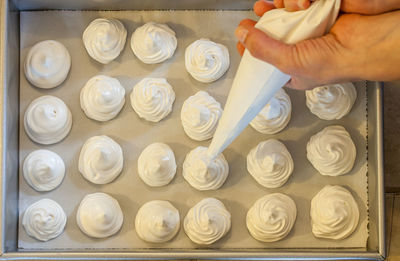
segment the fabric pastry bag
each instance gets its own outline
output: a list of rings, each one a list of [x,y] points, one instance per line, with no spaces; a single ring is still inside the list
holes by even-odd
[[[210,145],[207,153],[210,158],[214,158],[226,148],[243,130],[263,108],[280,88],[284,86],[290,79],[289,75],[283,73],[274,66],[253,57],[248,50],[245,50],[236,74],[222,115],[220,119],[215,133]],[[294,12],[288,12],[283,9],[276,9],[266,12],[257,23],[255,27],[263,31],[271,37],[289,44],[293,44],[303,40],[319,37],[324,35],[329,32],[337,17],[340,7],[340,0],[315,0],[308,9]]]

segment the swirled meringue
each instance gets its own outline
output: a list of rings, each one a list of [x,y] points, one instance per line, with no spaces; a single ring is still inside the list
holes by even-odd
[[[182,107],[181,114],[181,119],[183,127],[185,132],[190,138],[194,140],[201,141],[206,140],[212,138],[216,128],[218,121],[222,114],[222,109],[220,103],[215,100],[214,98],[204,91],[199,91],[194,95],[185,100]]]
[[[138,172],[141,179],[148,185],[153,187],[157,187],[166,185],[174,178],[176,171],[177,166],[175,161],[175,157],[173,152],[171,148],[166,144],[162,143],[153,143],[148,146],[143,150],[138,159]]]
[[[120,111],[125,103],[125,90],[118,80],[118,79],[103,75],[98,75],[91,78],[85,85],[82,89],[80,93],[80,103],[82,109],[89,118],[99,121],[107,121],[112,119],[117,116]]]
[[[56,202],[50,199],[43,199],[34,203],[27,208],[23,216],[22,223],[28,235],[37,239],[41,241],[47,241],[54,238],[58,237],[63,231],[66,224],[67,218],[65,213],[61,206]]]
[[[353,167],[356,156],[356,147],[349,134],[342,126],[334,125],[336,126],[329,126],[311,137],[307,145],[307,158],[312,164],[322,175],[337,176],[348,173]]]
[[[127,34],[127,32],[124,26],[119,20],[115,19],[110,19],[100,18],[92,21],[85,30],[83,34],[83,42],[87,52],[93,59],[103,64],[107,64],[119,56],[125,45]]]
[[[215,81],[222,77],[229,68],[230,62],[229,54],[228,50],[224,45],[213,42],[208,39],[199,39],[187,47],[185,51],[185,63],[186,69],[193,78],[201,82],[208,83]]]
[[[256,239],[262,242],[273,242],[281,240],[289,234],[295,222],[297,213],[295,202],[287,195],[279,193],[273,193],[265,196],[257,200],[247,213],[246,220],[247,227],[251,235]]]
[[[279,132],[285,128],[289,122],[291,117],[291,109],[292,111],[291,101],[289,96],[284,89],[279,89],[271,99],[269,102],[261,111],[250,123],[253,128],[259,132],[265,134],[274,134]]]
[[[46,89],[53,88],[61,84],[66,78],[70,70],[71,64],[71,58],[69,53],[65,46],[57,41],[51,40],[47,40],[35,44],[29,51],[25,60],[24,66],[25,76],[30,83],[37,87]]]
[[[57,154],[51,151],[41,149],[43,150],[36,150],[30,153],[25,159],[23,165],[23,175],[27,183],[33,188],[37,191],[49,191],[54,189],[60,185],[65,175],[65,166],[64,162],[61,157]]]
[[[123,154],[122,149],[119,144],[109,137],[105,135],[100,136],[94,136],[90,138],[84,143],[79,156],[78,168],[83,177],[94,184],[106,184],[112,182],[121,172],[123,168]]]
[[[172,57],[176,49],[177,45],[177,40],[175,36],[175,32],[165,24],[161,24],[153,22],[149,22],[136,29],[132,35],[131,42],[131,48],[134,54],[143,62],[147,64],[153,64],[160,63]]]
[[[254,179],[261,185],[267,188],[277,188],[282,186],[286,183],[293,171],[294,165],[291,155],[283,143],[275,139],[270,139],[260,143],[250,151],[247,157],[247,169]]]
[[[340,119],[349,113],[356,99],[357,95],[357,91],[352,83],[346,83],[342,84],[334,84],[317,87],[311,90],[306,91],[306,104],[310,111],[321,119],[325,120],[329,120]]]
[[[81,231],[87,235],[91,237],[98,238],[103,238],[111,236],[115,234],[119,231],[122,226],[123,222],[123,214],[118,201],[106,193],[102,193],[98,192],[100,193],[95,193],[86,195],[82,200],[79,205],[76,217],[77,223]]]
[[[184,230],[187,235],[194,243],[206,245],[212,244],[227,234],[231,227],[231,215],[225,207],[222,202],[214,198],[206,198],[202,200],[189,210],[184,220]]]
[[[219,154],[218,157],[210,161],[207,156],[207,147],[199,146],[191,151],[187,154],[183,164],[183,176],[186,181],[193,187],[198,190],[215,190],[221,187],[224,183],[229,173],[229,166],[223,154]]]
[[[159,122],[164,118],[172,111],[172,107],[175,99],[175,93],[171,86],[165,78],[144,78],[138,83],[134,86],[130,96],[131,102],[132,107],[139,116],[139,117],[152,122]]]
[[[354,232],[358,224],[359,218],[359,211],[358,206],[350,192],[341,186],[336,186],[326,185],[312,200],[310,213],[311,217],[312,229],[314,236],[321,238],[335,239],[337,240],[344,239]]]
[[[140,208],[136,216],[135,221],[135,228],[138,235],[142,240],[153,243],[161,243],[166,242],[170,240],[178,233],[180,225],[180,218],[178,210],[169,202],[160,200],[155,200],[146,203]]]
[[[24,123],[25,131],[29,138],[38,143],[47,145],[57,143],[66,137],[71,130],[72,122],[72,116],[70,110],[62,100],[56,97],[48,95],[45,95],[33,100],[28,107],[24,116]]]

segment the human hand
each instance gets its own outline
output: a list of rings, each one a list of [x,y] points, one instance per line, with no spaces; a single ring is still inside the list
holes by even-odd
[[[310,89],[316,86],[332,83],[364,79],[369,80],[393,80],[400,77],[400,54],[398,44],[400,40],[400,24],[398,19],[400,11],[396,11],[374,16],[365,16],[353,14],[345,14],[340,16],[328,34],[319,38],[303,41],[293,45],[288,45],[273,39],[260,30],[254,27],[256,22],[248,19],[242,21],[235,33],[239,40],[238,49],[242,55],[245,46],[253,56],[272,64],[293,78],[286,86],[297,89]],[[259,15],[273,8],[270,4],[264,1],[266,4],[260,7],[255,4],[255,12]],[[360,0],[343,0],[356,2]],[[284,0],[288,1],[300,1],[298,0]]]

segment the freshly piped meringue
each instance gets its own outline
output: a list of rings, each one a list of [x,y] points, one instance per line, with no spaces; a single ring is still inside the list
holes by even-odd
[[[48,95],[45,95],[33,100],[28,107],[24,116],[24,123],[25,131],[29,138],[38,143],[46,145],[57,143],[66,137],[70,131],[72,124],[72,116],[70,110],[62,100],[56,97]]]
[[[259,132],[265,134],[274,134],[279,132],[285,128],[289,122],[291,117],[291,109],[292,111],[291,101],[289,96],[284,89],[279,89],[271,99],[269,102],[261,111],[250,123],[253,128]]]
[[[153,143],[148,146],[143,150],[138,159],[138,172],[141,179],[148,185],[153,187],[157,187],[166,185],[174,178],[176,171],[177,167],[174,154],[171,148],[167,145],[163,143]]]
[[[172,57],[176,49],[177,45],[177,40],[175,36],[175,32],[165,24],[160,24],[152,22],[149,22],[136,29],[132,35],[131,42],[131,47],[134,54],[143,62],[147,64],[153,64],[160,63]]]
[[[279,193],[273,193],[265,196],[257,200],[247,213],[246,220],[247,227],[251,235],[256,239],[262,242],[273,242],[281,240],[289,234],[295,222],[297,213],[295,202],[287,195]]]
[[[222,113],[222,109],[220,103],[215,100],[214,98],[204,91],[199,91],[194,95],[185,100],[182,107],[181,114],[181,119],[183,127],[185,132],[190,138],[194,140],[201,141],[206,140],[212,138],[216,128],[219,119]]]
[[[109,195],[105,193],[99,193],[95,193],[86,195],[82,200],[79,205],[76,218],[78,226],[82,232],[91,237],[98,238],[105,238],[111,236],[115,234],[119,231],[122,226],[123,222],[123,214],[118,201]]]
[[[115,19],[110,19],[100,18],[92,21],[85,30],[83,34],[83,42],[87,52],[93,59],[103,64],[107,64],[119,56],[125,45],[127,34],[127,32],[124,26],[119,20]]]
[[[214,198],[206,198],[202,200],[189,210],[184,220],[184,230],[187,235],[194,243],[206,245],[212,244],[227,234],[231,227],[231,215],[225,207],[222,202]]]
[[[229,166],[223,154],[219,154],[218,157],[212,160],[208,159],[207,154],[207,147],[199,146],[188,153],[184,161],[183,166],[183,176],[186,181],[193,187],[198,190],[215,190],[221,187],[224,183],[229,173]]]
[[[47,150],[35,150],[28,155],[25,159],[23,165],[23,175],[26,181],[31,187],[37,191],[49,191],[54,189],[60,185],[65,175],[65,166],[64,162],[61,157],[57,154],[51,151]]]
[[[277,188],[282,186],[286,183],[293,171],[294,165],[291,155],[283,143],[275,139],[270,139],[260,143],[250,151],[247,157],[247,169],[254,179],[261,185],[267,188]]]
[[[82,89],[80,95],[80,100],[81,108],[89,118],[99,121],[107,121],[112,119],[117,116],[120,111],[125,103],[125,90],[118,80],[118,79],[103,75],[98,75],[91,78],[85,85]]]
[[[43,199],[34,203],[27,208],[23,216],[22,223],[25,229],[26,233],[30,236],[35,238],[41,241],[47,241],[54,238],[58,237],[63,231],[66,224],[67,218],[65,213],[61,206],[56,202],[50,199]]]
[[[358,225],[359,219],[359,211],[358,206],[350,192],[341,186],[336,186],[326,185],[312,200],[310,214],[311,215],[312,231],[314,235],[319,238],[324,238],[340,240],[345,238],[352,234]]]
[[[310,138],[310,139],[307,145],[307,158],[312,164],[322,175],[333,176],[339,176],[348,173],[353,167],[356,156],[356,147],[348,132],[341,126],[336,125],[327,127]]]
[[[134,86],[130,96],[131,102],[132,107],[138,115],[148,121],[155,122],[159,122],[164,118],[172,111],[172,107],[175,99],[175,93],[171,86],[165,78],[144,78],[138,83]]]
[[[321,119],[325,120],[329,120],[340,119],[349,113],[356,99],[357,95],[357,91],[352,83],[346,83],[342,84],[334,84],[317,87],[311,90],[306,91],[306,104],[310,111]]]
[[[66,78],[70,70],[71,64],[71,58],[69,53],[65,46],[57,41],[51,40],[47,40],[35,44],[29,51],[25,60],[24,66],[25,76],[30,83],[37,87],[46,89],[53,88],[61,84]]]
[[[83,177],[94,184],[106,184],[112,182],[121,172],[123,168],[123,154],[122,149],[119,144],[109,137],[105,135],[100,136],[94,136],[90,138],[84,143],[79,156],[78,168]]]
[[[153,243],[162,243],[166,242],[170,240],[178,233],[180,225],[180,218],[178,210],[169,202],[160,200],[155,200],[146,203],[140,208],[136,216],[135,221],[135,228],[138,235],[142,240]]]
[[[215,81],[222,77],[229,68],[230,62],[229,54],[228,50],[224,45],[213,42],[208,39],[199,39],[187,47],[185,53],[185,63],[186,69],[193,78],[201,82],[208,83]]]

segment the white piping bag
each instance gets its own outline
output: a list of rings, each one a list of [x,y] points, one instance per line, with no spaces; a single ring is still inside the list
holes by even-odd
[[[249,51],[245,50],[236,74],[222,115],[220,119],[215,133],[207,152],[208,157],[212,159],[218,155],[234,140],[262,109],[266,105],[276,92],[290,80],[290,76],[282,72],[274,66],[253,57]],[[266,12],[257,23],[255,27],[263,31],[273,38],[284,42],[288,44],[293,44],[303,40],[314,38],[322,36],[328,32],[336,20],[340,7],[340,0],[315,0],[308,9],[302,11],[292,12],[288,12],[283,9],[276,9]]]

